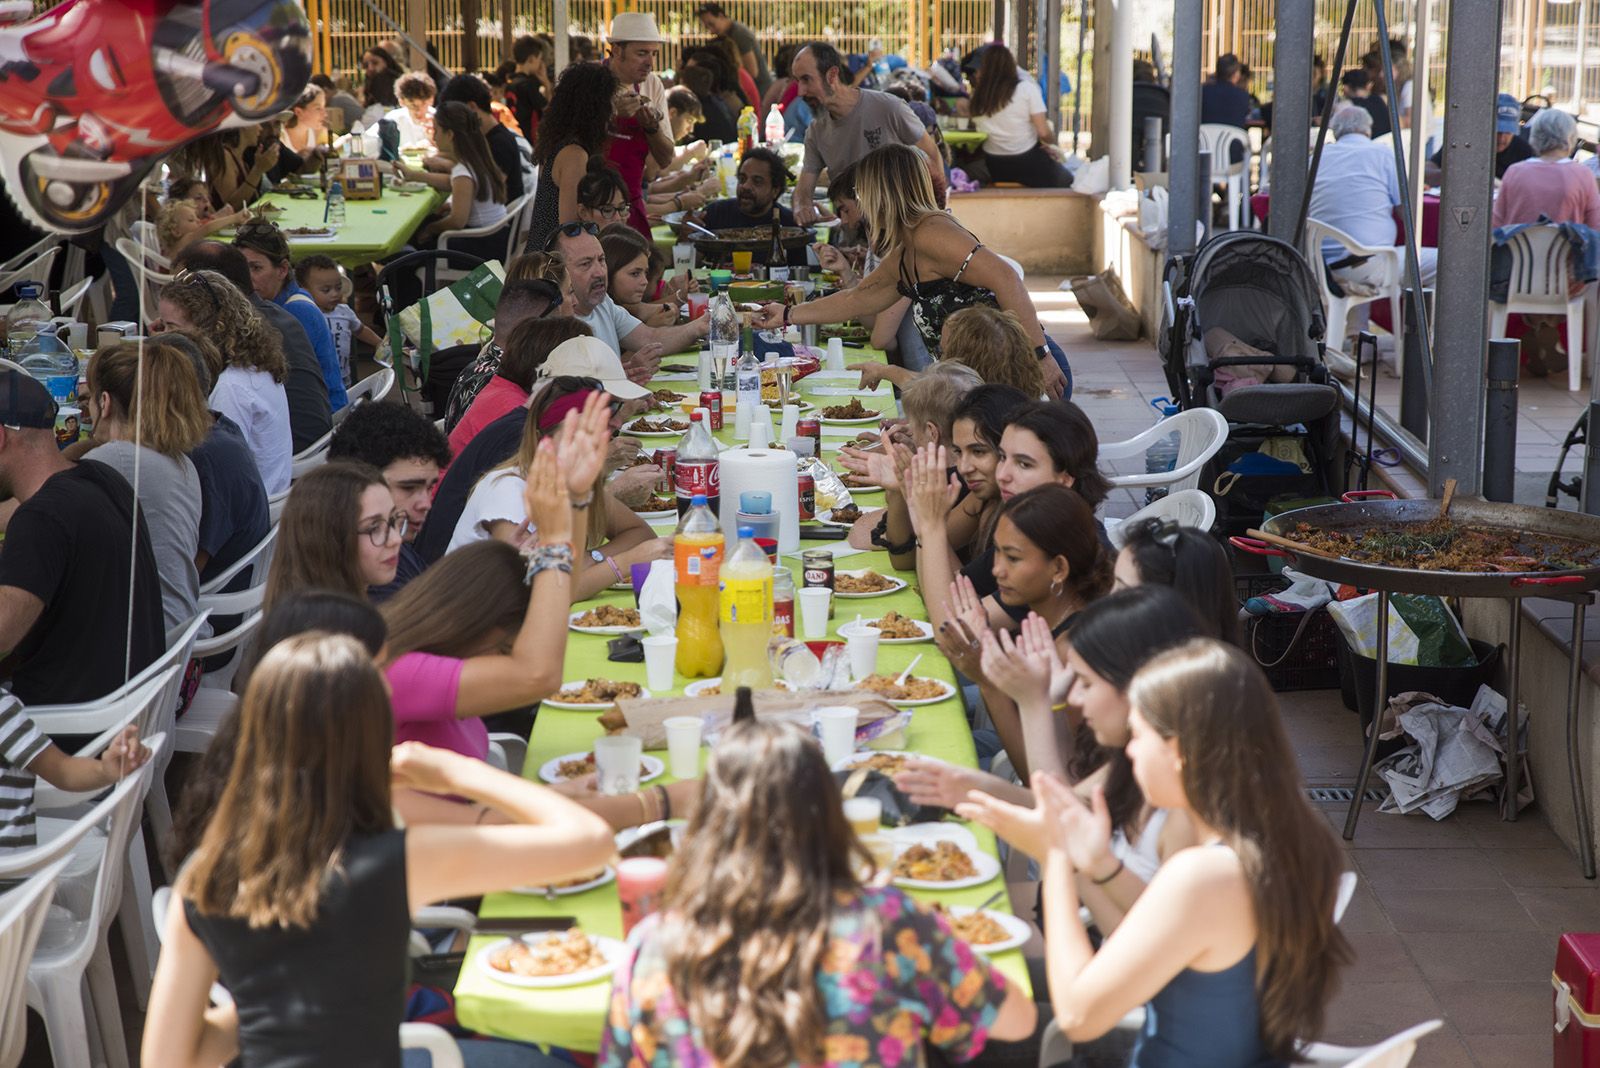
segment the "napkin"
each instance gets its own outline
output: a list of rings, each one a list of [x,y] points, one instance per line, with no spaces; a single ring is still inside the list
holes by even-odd
[[[650,570],[640,590],[639,603],[641,622],[651,636],[669,636],[675,631],[677,608],[675,589],[674,560],[656,560],[651,563]]]

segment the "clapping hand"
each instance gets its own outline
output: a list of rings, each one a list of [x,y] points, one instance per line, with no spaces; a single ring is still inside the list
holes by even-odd
[[[982,648],[981,667],[984,677],[1017,703],[1020,710],[1048,709],[1050,704],[1051,661],[1031,644],[1025,645],[1021,637],[1014,642],[1010,634],[1003,632],[998,635],[985,631],[981,638]]]
[[[913,455],[903,483],[909,513],[913,528],[919,537],[927,536],[934,528],[935,524],[942,524],[959,495],[960,485],[954,476],[947,475],[947,455],[944,447],[927,444]]]
[[[985,676],[981,653],[984,639],[993,640],[987,621],[987,615],[971,581],[964,575],[959,575],[950,583],[948,607],[951,619],[942,624],[935,636],[936,644],[958,670],[975,681],[984,680]]]
[[[955,809],[960,818],[981,824],[1036,861],[1042,861],[1051,844],[1052,838],[1045,814],[1039,806],[1028,808],[1004,801],[990,794],[974,790]]]
[[[907,758],[902,771],[893,776],[895,786],[907,794],[916,805],[931,805],[954,809],[975,789],[975,775],[971,770],[941,761],[923,758]]]
[[[1096,786],[1088,804],[1061,781],[1049,773],[1042,772],[1033,776],[1032,785],[1045,813],[1048,832],[1065,851],[1074,869],[1094,877],[1097,872],[1110,866],[1112,825],[1103,786]]]
[[[573,534],[572,506],[567,484],[563,479],[557,446],[554,440],[547,438],[541,441],[525,485],[524,502],[530,523],[537,532],[540,540],[547,544],[571,542]]]
[[[881,451],[865,452],[851,445],[843,446],[838,457],[840,465],[850,472],[867,478],[871,484],[878,485],[891,492],[901,492],[903,487],[902,479],[911,464],[912,453],[910,449],[891,441],[887,432],[880,432]]]

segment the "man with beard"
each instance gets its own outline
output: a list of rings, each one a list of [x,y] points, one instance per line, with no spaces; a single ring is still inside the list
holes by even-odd
[[[708,315],[674,327],[649,327],[613,302],[608,293],[608,270],[596,227],[591,223],[568,223],[553,230],[547,251],[560,252],[565,263],[574,306],[574,316],[588,325],[595,335],[620,355],[632,381],[643,384],[653,376],[663,353],[678,353],[696,347],[710,325]]]
[[[781,157],[768,148],[758,147],[746,151],[739,165],[735,197],[714,201],[704,209],[702,222],[709,229],[770,228],[773,210],[791,177]],[[796,226],[793,213],[789,209],[778,205],[781,226]],[[792,266],[806,263],[804,248],[790,251],[788,261]],[[769,252],[764,248],[756,257],[759,262],[766,262]]]
[[[812,43],[798,53],[791,68],[800,96],[816,115],[805,136],[805,154],[794,197],[794,213],[799,225],[810,225],[820,216],[812,201],[818,177],[826,167],[831,174],[853,164],[870,151],[888,143],[901,143],[921,150],[939,203],[945,203],[947,185],[938,148],[929,132],[904,101],[886,93],[852,87],[840,52],[826,43]]]

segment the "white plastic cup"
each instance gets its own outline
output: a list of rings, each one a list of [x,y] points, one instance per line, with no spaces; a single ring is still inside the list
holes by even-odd
[[[826,587],[806,587],[797,591],[797,598],[799,602],[803,636],[807,640],[819,640],[827,638],[828,616],[832,591]]]
[[[700,773],[700,749],[703,730],[702,720],[695,716],[677,716],[666,718],[663,722],[668,746],[670,770],[674,778],[685,780],[697,778]]]
[[[673,263],[675,270],[681,273],[691,270],[694,264],[695,252],[695,246],[688,243],[676,243],[673,247]]]
[[[815,709],[813,713],[825,758],[831,766],[849,757],[855,750],[855,730],[860,710],[851,706],[829,706]]]
[[[875,673],[881,633],[874,628],[863,626],[853,631],[846,639],[847,649],[853,678],[858,682]]]
[[[826,369],[830,371],[845,371],[843,341],[839,337],[828,338]]]
[[[593,745],[597,775],[597,791],[603,795],[625,795],[637,792],[640,784],[640,767],[642,752],[642,739],[631,735],[609,735],[597,739]]]
[[[655,696],[661,696],[674,689],[675,680],[674,673],[678,640],[675,635],[648,635],[641,640],[645,660],[648,686]]]

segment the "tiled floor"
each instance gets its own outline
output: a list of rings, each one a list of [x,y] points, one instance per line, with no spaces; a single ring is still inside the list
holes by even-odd
[[[1446,1027],[1422,1042],[1414,1066],[1532,1066],[1550,1063],[1551,973],[1557,939],[1563,930],[1600,930],[1600,886],[1583,879],[1575,857],[1552,835],[1535,806],[1514,823],[1501,822],[1492,805],[1475,802],[1440,823],[1421,816],[1384,815],[1365,805],[1354,841],[1343,844],[1361,883],[1342,926],[1357,955],[1329,1012],[1324,1040],[1350,1045],[1368,1044],[1425,1019],[1441,1018]],[[1048,330],[1062,342],[1072,359],[1078,400],[1107,441],[1131,436],[1154,419],[1147,401],[1167,391],[1158,358],[1147,342],[1112,344],[1094,341],[1069,295],[1045,290],[1043,280],[1029,282]],[[1303,775],[1312,786],[1353,786],[1361,755],[1358,719],[1342,705],[1336,690],[1280,694],[1280,703]],[[1518,467],[1538,480],[1538,504],[1559,443],[1588,398],[1551,379],[1521,383],[1522,425],[1519,435]],[[1387,375],[1379,381],[1379,405],[1398,403],[1398,381]],[[1336,834],[1342,830],[1347,805],[1322,805]],[[1133,506],[1125,493],[1110,509],[1125,512]],[[1566,470],[1575,471],[1582,459],[1574,452]]]

